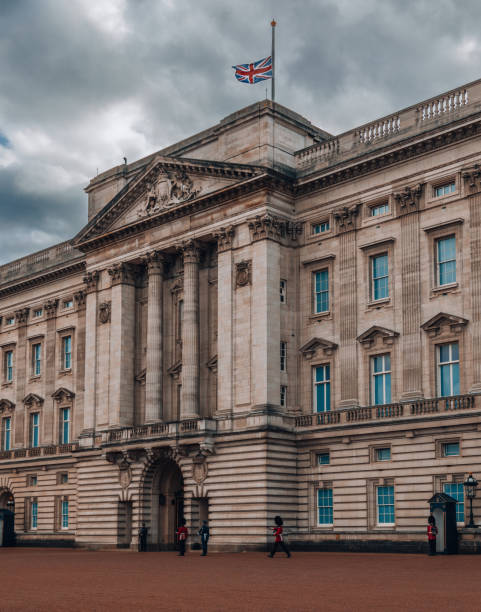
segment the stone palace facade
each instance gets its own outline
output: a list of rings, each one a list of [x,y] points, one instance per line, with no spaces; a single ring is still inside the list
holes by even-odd
[[[88,187],[88,224],[71,240],[0,267],[0,507],[14,509],[17,543],[109,547],[136,547],[139,524],[146,522],[151,549],[171,549],[178,520],[184,515],[194,533],[203,517],[210,521],[212,549],[231,550],[266,547],[274,514],[283,515],[291,544],[296,547],[422,550],[429,498],[438,491],[456,498],[461,549],[478,550],[481,540],[476,529],[467,529],[462,484],[468,474],[481,475],[481,81],[477,81],[335,137],[279,104],[263,100],[226,117],[218,125],[138,161],[117,166],[93,178]],[[474,515],[481,523],[481,503],[474,499]]]

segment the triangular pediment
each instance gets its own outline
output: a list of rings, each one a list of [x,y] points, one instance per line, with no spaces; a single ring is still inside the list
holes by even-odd
[[[301,346],[299,350],[306,359],[310,359],[316,354],[318,350],[322,350],[325,355],[329,356],[338,346],[337,344],[330,341],[322,338],[314,337],[303,345]]]
[[[30,406],[35,405],[38,407],[42,405],[44,403],[44,399],[36,394],[34,393],[30,393],[24,398],[23,402],[26,406]]]
[[[421,325],[422,329],[432,336],[437,335],[443,326],[449,326],[450,330],[455,333],[459,333],[467,324],[468,320],[462,317],[441,312]]]
[[[63,387],[59,387],[52,395],[52,397],[55,401],[60,402],[68,400],[72,400],[75,396],[75,393]]]
[[[73,240],[76,245],[103,234],[131,226],[148,219],[165,216],[172,218],[171,212],[184,208],[194,202],[208,201],[215,196],[221,196],[224,191],[234,185],[246,181],[263,172],[261,168],[247,165],[156,156],[144,172],[132,179],[83,229]]]
[[[357,339],[362,345],[369,347],[375,342],[377,338],[381,338],[384,344],[388,345],[392,344],[395,338],[399,336],[399,333],[393,330],[376,325],[371,327],[360,335]]]
[[[4,398],[5,399],[0,399],[0,413],[9,411],[13,411],[16,405],[9,400]]]

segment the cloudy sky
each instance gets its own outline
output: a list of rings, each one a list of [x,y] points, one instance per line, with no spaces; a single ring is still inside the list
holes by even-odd
[[[270,53],[270,19],[277,18],[277,100],[335,134],[481,77],[481,3],[477,0],[11,0],[0,0],[0,264],[72,237],[86,221],[87,201],[83,188],[95,174],[122,162],[124,154],[130,162],[212,125],[231,112],[265,97],[265,85],[242,85],[234,79],[231,65],[260,59]]]

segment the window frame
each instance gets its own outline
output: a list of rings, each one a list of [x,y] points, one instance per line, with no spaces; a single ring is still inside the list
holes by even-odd
[[[330,361],[312,365],[311,382],[312,403],[311,403],[313,415],[331,411],[332,407],[332,376],[331,378],[332,363]],[[317,391],[317,386],[324,386],[323,396],[325,404],[328,407],[323,410],[318,410],[317,399],[318,396]],[[319,381],[316,380],[317,376],[317,368],[324,368],[324,379]],[[325,378],[326,367],[328,370],[328,378]],[[328,394],[328,402],[326,402],[327,392]]]
[[[389,262],[389,251],[383,251],[385,252],[376,253],[369,256],[370,264],[370,302],[374,302],[373,303],[385,300],[389,300],[390,296],[389,291],[390,287]],[[385,256],[387,264],[387,273],[381,276],[375,277],[374,264],[375,266],[375,260],[379,259]],[[387,294],[376,298],[376,287],[375,282],[385,278],[387,281]]]
[[[460,395],[461,391],[461,381],[460,352],[461,344],[457,339],[453,341],[450,341],[439,343],[435,345],[436,370],[436,387],[437,397],[450,397]],[[451,393],[448,395],[442,395],[441,368],[441,367],[450,366],[450,387]],[[452,359],[450,361],[442,362],[440,360],[441,348],[445,346],[449,346],[450,359],[452,356],[452,346],[456,344],[457,346],[458,357],[456,361]],[[453,385],[453,368],[457,363],[458,388],[457,392],[453,393],[454,390]]]
[[[12,441],[13,419],[12,415],[7,415],[2,417],[1,422],[1,450],[6,452],[12,450]],[[6,427],[8,423],[9,427]]]
[[[69,501],[68,497],[60,499],[60,530],[68,530],[70,527],[70,516]],[[63,511],[66,506],[66,513]],[[66,516],[66,522],[64,521]]]
[[[280,406],[282,407],[286,407],[287,405],[287,385],[280,385]]]
[[[324,267],[311,271],[311,315],[325,315],[329,313],[331,309],[330,306],[331,302],[330,287],[330,266],[324,266]],[[317,285],[317,275],[323,273],[324,271],[327,275],[327,289],[318,292],[316,289]],[[317,298],[318,294],[320,295],[327,294],[327,307],[323,310],[316,310],[317,302]]]
[[[388,527],[392,527],[396,525],[395,493],[395,489],[394,484],[385,484],[376,484],[375,487],[376,518],[376,525],[381,528]],[[379,495],[380,489],[392,489],[392,504],[379,504]],[[380,521],[380,508],[391,507],[392,505],[392,516],[393,520],[392,522],[384,521]]]
[[[384,201],[375,203],[368,206],[369,214],[368,213],[369,218],[375,219],[389,215],[391,211],[390,207],[389,198]],[[384,208],[381,213],[375,214],[374,211]]]
[[[458,256],[456,233],[451,233],[444,236],[442,236],[435,239],[435,286],[438,288],[442,288],[446,286],[451,286],[457,283],[458,276],[457,271]],[[440,244],[444,241],[451,240],[449,239],[454,239],[454,259],[448,259],[440,261]],[[441,282],[441,267],[452,262],[454,262],[454,280],[450,280],[446,282]]]
[[[446,481],[442,482],[442,491],[448,495],[456,499],[456,509],[455,507],[456,515],[456,521],[457,525],[463,525],[466,521],[465,502],[466,502],[464,494],[464,486],[462,480],[460,483],[457,479],[453,479],[450,481]],[[446,491],[446,487],[450,487],[452,486],[456,486],[457,490],[462,492],[463,502],[458,501],[451,493]],[[463,508],[462,511],[462,519],[458,521],[458,515],[461,513],[458,510],[458,504],[462,503]]]
[[[329,465],[331,464],[330,459],[330,453],[331,452],[327,451],[316,452],[316,465],[320,466]],[[321,457],[327,457],[327,461],[321,462]]]
[[[29,448],[38,448],[40,445],[40,414],[37,410],[29,413]]]
[[[324,485],[316,489],[316,522],[318,528],[332,528],[334,524],[333,499],[333,489],[332,485],[328,486]],[[320,508],[327,509],[328,516],[331,520],[330,521],[322,522],[320,520]],[[331,504],[323,504],[321,507],[320,500],[320,495],[321,491],[328,493],[327,500]]]
[[[280,279],[280,303],[283,304],[287,304],[287,280],[284,279]]]
[[[280,340],[280,372],[287,372],[287,341]]]
[[[444,180],[446,181],[438,182],[432,185],[432,198],[435,199],[443,198],[447,196],[451,196],[458,192],[456,178],[455,178]],[[452,186],[455,188],[441,194],[437,194],[437,189],[444,189]]]
[[[317,237],[323,234],[327,233],[331,231],[331,226],[330,219],[328,218],[326,219],[320,220],[313,222],[311,222],[311,236],[313,237]],[[319,227],[319,231],[316,232],[316,227]],[[327,224],[327,227],[322,228],[322,226],[326,226]]]
[[[3,352],[3,363],[4,361],[3,369],[3,380],[6,385],[12,383],[15,377],[15,351],[13,347],[6,347]]]
[[[35,341],[31,341],[31,377],[40,377],[42,374],[42,368],[43,346],[43,342],[36,339]],[[39,350],[39,355],[36,354],[37,347]],[[38,365],[38,370],[36,369]]]
[[[30,501],[30,512],[29,523],[30,531],[36,531],[38,528],[38,502],[37,498],[31,498]]]
[[[380,406],[392,403],[392,357],[391,352],[385,352],[383,353],[369,355],[370,386],[370,404],[373,406]],[[390,392],[389,401],[376,402],[376,378],[382,376],[383,383],[383,400],[386,400],[386,376],[389,376],[389,388]],[[374,359],[383,358],[383,370],[374,373]],[[385,369],[385,359],[387,355],[389,358],[389,369]]]
[[[63,445],[66,444],[70,444],[73,438],[72,433],[72,425],[73,421],[72,416],[72,406],[61,406],[59,409],[59,444]],[[67,440],[65,440],[65,424],[69,428],[67,429],[68,433]],[[64,415],[67,410],[69,418],[66,420],[64,419]]]

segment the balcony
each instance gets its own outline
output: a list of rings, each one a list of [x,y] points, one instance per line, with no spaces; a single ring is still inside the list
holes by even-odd
[[[4,451],[0,451],[0,460],[24,459],[40,457],[49,457],[70,454],[78,449],[78,443],[68,443],[70,444],[53,445],[31,448],[23,448]]]
[[[207,419],[192,419],[179,422],[160,423],[161,422],[136,426],[108,431],[102,434],[102,444],[110,444],[130,442],[141,440],[187,436],[193,434],[203,434],[216,431],[216,423]]]
[[[374,406],[358,407],[295,417],[295,428],[300,429],[308,428],[317,429],[326,427],[347,425],[362,423],[374,423],[412,420],[413,418],[422,420],[426,415],[441,417],[453,412],[480,409],[479,402],[477,396],[467,394],[454,396],[425,399],[404,403],[396,403]]]

